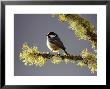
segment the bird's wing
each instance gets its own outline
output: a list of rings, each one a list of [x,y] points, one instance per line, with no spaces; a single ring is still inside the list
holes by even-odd
[[[59,38],[54,37],[53,39],[52,37],[52,40],[50,42],[57,45],[59,47],[63,49],[65,49],[65,48],[62,42]]]

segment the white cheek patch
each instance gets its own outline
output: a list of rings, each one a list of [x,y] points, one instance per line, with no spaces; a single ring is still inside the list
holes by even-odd
[[[51,38],[55,37],[55,35],[50,35]]]

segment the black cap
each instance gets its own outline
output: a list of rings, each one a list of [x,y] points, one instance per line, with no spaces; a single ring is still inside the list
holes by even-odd
[[[56,33],[54,32],[50,32],[45,36],[52,35],[56,35]]]

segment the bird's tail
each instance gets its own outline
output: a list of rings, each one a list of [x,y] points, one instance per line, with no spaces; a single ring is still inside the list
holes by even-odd
[[[66,55],[69,55],[67,51],[64,49],[63,49]]]

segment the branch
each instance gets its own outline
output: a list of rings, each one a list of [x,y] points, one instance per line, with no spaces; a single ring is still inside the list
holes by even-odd
[[[94,73],[96,71],[97,67],[96,56],[93,54],[89,52],[88,51],[87,49],[83,50],[80,55],[77,56],[73,55],[68,54],[70,55],[64,55],[58,54],[54,55],[56,54],[52,54],[48,52],[40,52],[37,47],[34,46],[30,47],[29,47],[27,43],[24,43],[22,49],[21,53],[20,54],[20,58],[25,65],[31,65],[36,64],[34,65],[42,67],[46,62],[46,61],[50,61],[54,64],[58,64],[62,62],[65,62],[66,64],[69,63],[73,63],[77,61],[78,61],[78,65],[82,67],[84,66],[88,66],[89,69]]]
[[[56,54],[52,54],[47,52],[48,53],[44,52],[46,53],[36,53],[33,55],[38,56],[42,56],[43,58],[50,59],[55,56],[58,57],[62,58],[60,59],[62,60],[67,59],[76,61],[80,60],[84,60],[83,59],[79,54],[79,56],[67,55]],[[31,56],[31,53],[30,54]]]
[[[94,48],[95,53],[97,48],[96,45],[97,47],[97,35],[95,31],[95,28],[90,21],[89,21],[85,18],[84,18],[77,14],[55,14],[55,16],[57,16],[59,21],[62,22],[67,22],[69,25],[69,29],[70,27],[72,31],[74,31],[76,36],[80,39],[87,40],[91,43],[92,47],[93,48]]]

